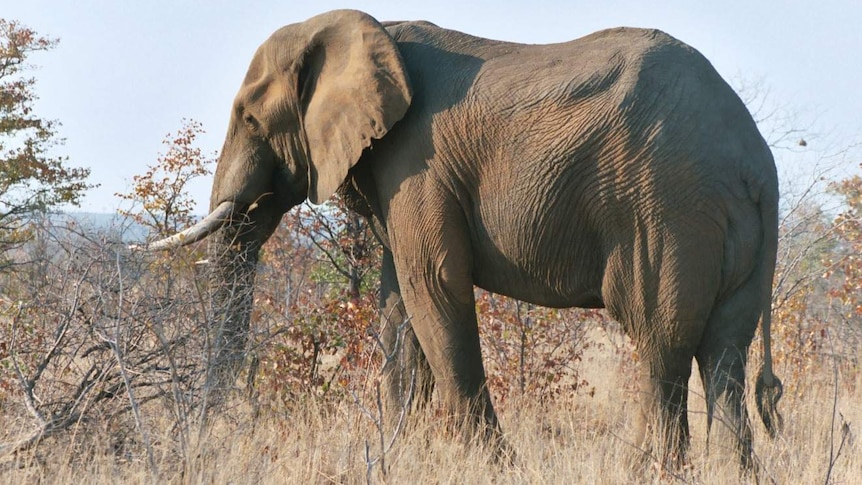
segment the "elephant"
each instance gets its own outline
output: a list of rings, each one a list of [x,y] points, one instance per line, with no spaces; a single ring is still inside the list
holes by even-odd
[[[563,44],[530,45],[483,39],[423,22],[384,22],[358,11],[337,10],[277,30],[256,51],[232,106],[229,125],[214,177],[208,217],[184,231],[149,246],[156,251],[209,238],[215,298],[228,328],[223,345],[241,349],[248,326],[254,268],[260,248],[288,210],[307,200],[319,205],[338,192],[352,210],[364,216],[385,248],[381,273],[381,314],[410,319],[410,333],[382,332],[390,344],[401,337],[407,355],[387,375],[392,396],[404,394],[404,367],[430,372],[440,405],[501,448],[504,440],[486,383],[475,310],[474,287],[548,307],[605,308],[632,339],[640,356],[638,434],[646,447],[657,439],[664,457],[684,457],[691,438],[687,414],[689,377],[696,359],[706,395],[708,428],[719,411],[743,466],[751,465],[751,429],[744,402],[746,356],[760,321],[765,355],[756,388],[758,409],[769,434],[776,434],[781,420],[776,408],[782,387],[772,368],[770,349],[771,300],[778,234],[778,181],[772,153],[743,102],[697,50],[661,31],[635,28],[606,29]],[[429,399],[431,383],[424,385],[419,400]]]

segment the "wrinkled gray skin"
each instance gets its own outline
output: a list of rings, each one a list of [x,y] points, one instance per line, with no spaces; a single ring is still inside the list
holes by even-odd
[[[778,187],[773,157],[742,102],[698,51],[659,31],[624,28],[602,31],[565,44],[523,45],[481,39],[421,22],[380,24],[358,11],[335,11],[277,30],[257,51],[233,105],[230,124],[212,189],[211,210],[226,202],[235,203],[233,218],[212,240],[217,298],[228,330],[224,346],[241,349],[248,324],[253,268],[258,248],[274,230],[282,214],[306,199],[319,204],[339,190],[353,210],[367,216],[385,246],[381,300],[387,341],[392,346],[398,322],[411,315],[402,362],[388,364],[390,394],[396,398],[409,387],[402,369],[418,369],[422,402],[429,397],[428,365],[443,404],[456,416],[466,416],[499,444],[500,430],[487,388],[480,350],[473,291],[474,286],[536,304],[554,307],[606,308],[636,343],[642,364],[640,434],[663,436],[667,456],[681,457],[688,445],[687,386],[694,358],[698,362],[708,401],[708,424],[721,411],[721,426],[730,427],[743,464],[750,460],[750,428],[743,400],[745,368],[749,346],[762,316],[766,358],[757,393],[765,424],[774,433],[780,383],[772,374],[769,353],[770,294],[776,256]],[[240,274],[240,289],[224,283]]]

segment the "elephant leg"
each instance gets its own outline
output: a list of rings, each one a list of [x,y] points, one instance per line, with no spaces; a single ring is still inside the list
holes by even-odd
[[[726,456],[723,451],[737,455],[743,468],[749,468],[751,464],[752,441],[749,421],[744,403],[745,355],[746,349],[731,348],[719,351],[709,350],[698,354],[698,362],[707,400],[707,445],[711,456],[718,452],[722,456]]]
[[[433,204],[440,209],[430,212],[425,220],[417,220],[415,210],[409,210],[410,217],[393,218],[410,224],[409,229],[389,232],[398,236],[393,251],[399,281],[406,308],[411,316],[413,328],[433,372],[437,392],[455,425],[468,424],[468,428],[481,432],[499,451],[504,447],[497,418],[492,405],[483,367],[473,291],[472,258],[466,224],[451,216],[460,213],[456,203],[447,206],[445,200]]]
[[[754,334],[759,317],[759,293],[756,289],[756,280],[739,288],[733,295],[717,305],[710,317],[704,337],[696,355],[707,400],[708,442],[711,454],[725,450],[738,456],[742,467],[747,468],[751,467],[751,429],[744,402],[745,384],[745,371],[748,349]]]
[[[430,401],[433,390],[433,375],[410,322],[403,302],[395,270],[392,253],[388,250],[384,250],[381,272],[380,303],[381,326],[380,337],[385,357],[383,372],[384,376],[383,383],[385,400],[390,417],[395,417],[403,408],[408,410],[414,405],[422,409]]]
[[[677,224],[654,234],[646,226],[636,233],[631,252],[620,252],[610,259],[603,289],[604,300],[611,314],[621,322],[637,347],[641,360],[639,388],[641,409],[637,424],[643,451],[656,453],[650,459],[658,458],[665,464],[674,467],[683,465],[690,441],[688,417],[688,384],[695,354],[701,342],[720,282],[721,242],[710,244],[710,228],[697,226],[694,222],[677,230]],[[686,237],[695,231],[699,237]]]
[[[641,409],[637,423],[637,429],[641,438],[641,450],[653,450],[653,443],[659,442],[658,458],[673,468],[683,464],[690,442],[690,435],[687,411],[688,407],[688,383],[692,368],[693,349],[689,347],[680,349],[668,348],[642,362],[639,386]]]

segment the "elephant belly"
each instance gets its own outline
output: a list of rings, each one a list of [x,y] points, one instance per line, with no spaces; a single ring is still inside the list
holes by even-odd
[[[604,307],[601,295],[604,261],[600,240],[596,234],[574,220],[571,212],[566,215],[557,211],[546,215],[547,222],[537,218],[532,220],[527,213],[515,211],[502,211],[489,217],[486,212],[485,220],[473,234],[474,283],[483,289],[539,305],[558,308],[569,307],[600,308]]]

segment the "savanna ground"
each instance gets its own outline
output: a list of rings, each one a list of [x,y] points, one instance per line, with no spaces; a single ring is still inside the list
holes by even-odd
[[[598,330],[589,334],[605,347],[590,352],[579,365],[580,376],[596,385],[546,403],[528,395],[511,397],[500,409],[506,436],[519,453],[514,466],[492,464],[490,453],[475,442],[467,445],[442,428],[433,410],[421,413],[395,438],[395,444],[382,456],[379,430],[364,412],[374,408],[373,392],[336,400],[307,395],[257,415],[248,402],[239,402],[204,431],[191,426],[183,450],[177,444],[176,420],[163,405],[150,406],[141,418],[148,430],[154,463],[149,464],[139,436],[116,436],[117,431],[86,422],[74,425],[66,434],[26,452],[4,458],[3,482],[10,483],[375,483],[741,483],[734,455],[726,450],[705,450],[705,420],[698,385],[694,384],[692,405],[693,439],[690,468],[674,471],[660,470],[655,462],[644,466],[632,444],[631,421],[637,405],[625,362],[612,352],[611,337]],[[824,483],[858,483],[862,475],[862,454],[853,430],[842,435],[842,425],[862,422],[859,373],[848,379],[826,361],[790,381],[782,405],[786,424],[779,438],[771,442],[756,422],[754,436],[762,483]],[[29,423],[16,419],[4,405],[5,439],[29,430]],[[753,476],[742,480],[754,483]]]

